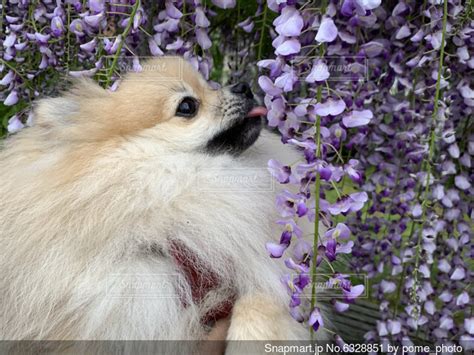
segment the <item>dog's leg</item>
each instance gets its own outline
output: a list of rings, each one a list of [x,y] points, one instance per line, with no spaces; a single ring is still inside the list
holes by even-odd
[[[276,302],[272,296],[267,294],[259,293],[241,297],[236,303],[233,309],[230,326],[227,335],[227,345],[226,354],[240,354],[244,350],[251,350],[256,353],[264,353],[264,341],[306,340],[309,339],[309,330],[305,328],[291,317],[287,309],[281,304]]]
[[[236,303],[233,309],[230,326],[227,338],[229,340],[282,340],[293,339],[288,335],[292,328],[298,325],[291,317],[286,309],[272,299],[271,295],[267,295],[259,292],[258,294],[246,295],[240,298]]]

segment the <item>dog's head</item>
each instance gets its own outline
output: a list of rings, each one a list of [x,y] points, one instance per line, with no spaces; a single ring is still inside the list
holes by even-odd
[[[112,92],[101,89],[98,85],[90,81],[84,82],[63,97],[43,101],[37,109],[38,125],[55,125],[59,122],[71,127],[81,127],[85,139],[97,138],[102,140],[116,136],[139,137],[148,138],[170,150],[187,152],[200,151],[215,154],[227,153],[235,155],[240,154],[256,141],[262,127],[262,116],[267,111],[262,107],[256,107],[252,92],[247,84],[241,83],[215,91],[190,64],[180,57],[162,57],[142,63],[143,71],[127,73],[124,77],[117,91]]]

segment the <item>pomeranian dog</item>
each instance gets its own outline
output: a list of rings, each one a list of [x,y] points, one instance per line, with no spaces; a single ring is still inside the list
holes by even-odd
[[[61,97],[40,100],[35,107],[35,125],[7,138],[0,152],[0,339],[13,340],[116,340],[206,339],[216,320],[230,318],[226,340],[296,340],[309,338],[308,328],[292,319],[288,311],[289,297],[280,280],[285,268],[280,261],[270,259],[265,248],[265,242],[279,239],[278,215],[273,203],[278,190],[266,168],[270,157],[289,164],[298,160],[298,154],[282,145],[277,135],[262,131],[264,107],[256,107],[250,87],[243,83],[217,90],[212,89],[193,67],[179,57],[165,57],[144,63],[142,72],[126,74],[116,92],[106,91],[90,80],[82,80]]]

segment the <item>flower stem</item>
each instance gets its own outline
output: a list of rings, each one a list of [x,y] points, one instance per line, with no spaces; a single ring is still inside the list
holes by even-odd
[[[418,275],[421,256],[421,229],[424,225],[426,221],[426,216],[428,201],[427,202],[432,170],[432,161],[434,154],[436,138],[436,125],[439,108],[439,101],[441,86],[441,81],[443,69],[444,54],[448,9],[448,0],[444,0],[444,4],[442,28],[442,33],[438,71],[435,93],[434,106],[430,131],[430,139],[428,157],[425,161],[422,167],[422,171],[426,171],[425,185],[422,200],[422,216],[419,224],[420,230],[417,236],[416,252],[415,259],[415,264],[413,272],[413,277],[414,281],[413,288],[415,292],[418,285]],[[406,265],[405,265],[401,274],[397,289],[397,296],[394,306],[395,316],[401,296],[401,290],[406,271]],[[423,187],[421,183],[415,200],[418,201],[423,191]],[[409,240],[410,240],[415,228],[416,222],[414,219],[410,231]]]
[[[109,86],[111,79],[118,61],[118,59],[121,53],[122,48],[131,29],[133,25],[134,19],[135,16],[140,5],[140,0],[136,0],[136,2],[133,7],[132,10],[127,26],[122,34],[122,39],[120,43],[119,43],[111,65],[107,74],[105,85],[106,89]]]
[[[259,61],[262,57],[262,52],[264,36],[264,33],[266,25],[267,15],[268,11],[268,7],[265,2],[264,6],[263,15],[262,25],[260,33],[259,46],[258,44],[257,60]]]
[[[66,72],[69,73],[70,63],[70,51],[71,47],[70,42],[70,35],[71,29],[70,31],[71,8],[71,4],[67,3],[67,15],[66,44]]]
[[[183,1],[183,5],[182,10],[183,17],[187,16],[186,15],[186,1]],[[185,36],[184,35],[185,28],[184,27],[184,23],[181,27],[181,37]]]
[[[316,301],[316,270],[318,251],[319,238],[320,206],[320,189],[321,181],[320,174],[316,171],[315,193],[314,191],[315,199],[315,217],[314,230],[313,253],[313,258],[311,275],[312,277],[311,302],[311,309],[314,309]],[[317,149],[317,153],[321,150],[319,149],[320,139],[320,117],[317,115],[316,132],[318,144]],[[313,338],[314,329],[311,326],[311,338]],[[318,87],[318,95],[320,91]]]
[[[432,160],[434,153],[436,138],[435,130],[439,107],[440,88],[443,66],[445,42],[447,18],[448,12],[448,0],[444,0],[444,6],[442,30],[442,35],[440,51],[440,55],[436,87],[434,102],[434,107],[431,125],[429,152],[428,153],[428,158],[426,162],[427,169],[425,183],[425,190],[423,195],[422,208],[422,220],[420,227],[424,225],[426,218],[427,201],[429,189],[430,178],[432,170]],[[416,255],[415,270],[418,268],[420,259],[421,238],[418,235],[417,251]],[[416,272],[414,276],[418,276]]]
[[[314,229],[313,252],[313,257],[311,275],[312,280],[311,297],[311,310],[313,310],[315,306],[316,302],[316,272],[318,251],[319,237],[320,211],[320,201],[321,181],[321,177],[318,171],[316,171],[316,177],[314,194],[315,202],[315,216]],[[319,158],[321,157],[321,117],[316,115],[316,123],[315,121],[316,131],[315,135],[316,143],[316,157]],[[322,87],[320,84],[317,89],[317,102],[321,102],[322,98]],[[324,48],[322,45],[320,48],[320,56],[322,57],[324,54]],[[314,334],[314,330],[311,326],[311,340],[313,340]]]
[[[5,14],[6,0],[2,0],[2,7],[0,21],[0,30],[1,28],[4,32],[3,27],[4,18]]]

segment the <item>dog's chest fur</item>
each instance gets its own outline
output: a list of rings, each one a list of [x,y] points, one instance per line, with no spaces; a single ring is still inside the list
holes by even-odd
[[[15,178],[0,187],[3,198],[0,204],[2,245],[0,287],[1,306],[0,333],[3,339],[187,339],[203,337],[202,317],[223,300],[263,289],[285,304],[288,298],[279,282],[281,264],[267,258],[264,243],[279,237],[274,202],[277,189],[266,170],[267,159],[277,156],[288,163],[296,160],[296,153],[280,149],[278,139],[265,134],[255,145],[240,158],[187,154],[157,153],[155,147],[130,143],[94,163],[83,168],[86,173],[66,182],[55,183],[53,167],[56,160],[39,155],[44,163],[33,172],[20,155],[3,152],[1,177],[6,177],[7,172],[15,171]],[[197,268],[209,268],[220,280],[218,286],[196,302],[180,267],[169,251],[175,242],[182,243],[196,258]]]

